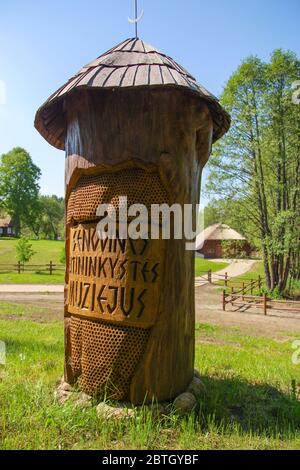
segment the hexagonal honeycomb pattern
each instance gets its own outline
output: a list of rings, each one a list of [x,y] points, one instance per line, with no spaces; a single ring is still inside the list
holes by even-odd
[[[127,201],[128,207],[133,204],[139,203],[145,205],[149,212],[151,204],[159,204],[168,203],[168,196],[157,172],[148,172],[139,168],[133,168],[110,173],[103,173],[96,175],[85,175],[80,178],[70,194],[67,209],[67,222],[78,222],[95,220],[97,208],[101,204],[112,204],[117,211],[120,207],[120,196],[127,196]]]
[[[150,330],[132,327],[121,327],[111,323],[78,318],[72,315],[71,320],[71,356],[73,371],[79,375],[79,384],[81,389],[88,394],[118,400],[122,400],[128,397],[130,384],[132,376],[144,350],[148,339]]]

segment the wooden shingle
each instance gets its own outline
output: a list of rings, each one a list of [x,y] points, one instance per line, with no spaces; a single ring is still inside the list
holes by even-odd
[[[170,57],[162,53],[138,38],[125,40],[85,66],[65,84],[56,91],[37,111],[35,119],[35,127],[48,142],[59,149],[64,149],[65,127],[64,106],[64,98],[70,93],[83,88],[92,88],[107,89],[141,87],[176,87],[195,94],[207,102],[214,122],[214,141],[221,137],[229,128],[230,124],[229,116],[219,103],[217,99],[198,83],[193,76]]]

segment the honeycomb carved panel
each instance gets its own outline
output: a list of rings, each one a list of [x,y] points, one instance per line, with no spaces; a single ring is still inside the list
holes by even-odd
[[[101,173],[97,175],[83,175],[72,190],[68,201],[67,214],[67,223],[74,222],[91,221],[95,220],[97,208],[101,204],[111,204],[118,211],[120,203],[120,197],[127,196],[127,202],[128,206],[137,203],[145,205],[149,212],[151,204],[162,204],[168,202],[168,196],[157,172],[149,172],[139,168],[129,168],[124,170],[111,173]]]
[[[71,320],[71,350],[72,366],[77,375],[80,387],[82,390],[91,395],[106,396],[112,399],[121,400],[127,396],[132,376],[144,350],[149,336],[149,330],[137,328],[112,325],[107,323],[72,317]]]
[[[68,201],[67,212],[69,246],[68,261],[68,284],[66,301],[68,313],[71,317],[70,340],[70,356],[73,374],[82,389],[88,394],[105,395],[110,398],[121,400],[129,397],[129,391],[132,377],[144,353],[152,327],[158,319],[164,266],[165,240],[140,239],[136,240],[115,238],[99,239],[97,232],[98,218],[96,214],[99,204],[111,204],[119,213],[121,196],[127,196],[127,204],[142,203],[150,210],[150,205],[168,203],[168,197],[157,173],[136,168],[116,172],[81,176],[72,190]]]

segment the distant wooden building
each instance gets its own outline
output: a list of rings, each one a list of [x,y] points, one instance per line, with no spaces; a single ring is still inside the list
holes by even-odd
[[[196,251],[202,254],[206,258],[222,258],[224,255],[224,242],[228,242],[227,247],[231,252],[230,257],[237,257],[244,253],[249,257],[252,251],[252,247],[242,235],[227,225],[219,223],[209,226],[198,235],[196,243]]]
[[[14,224],[10,216],[7,216],[3,218],[0,218],[0,237],[11,237],[15,235],[15,229]]]

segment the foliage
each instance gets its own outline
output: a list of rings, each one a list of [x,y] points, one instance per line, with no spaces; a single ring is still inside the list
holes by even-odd
[[[40,208],[38,217],[35,221],[35,233],[40,237],[47,239],[51,239],[56,240],[59,238],[63,238],[64,232],[64,199],[53,195],[51,196],[39,196],[39,204]]]
[[[16,245],[17,260],[23,263],[30,261],[30,260],[35,253],[36,252],[32,249],[32,245],[27,238],[21,237],[18,241]]]
[[[66,262],[66,251],[64,246],[61,251],[60,257],[59,260],[61,264],[65,264]]]
[[[3,154],[0,158],[0,205],[13,219],[15,226],[16,235],[19,236],[22,224],[30,224],[31,220],[36,218],[38,210],[38,198],[39,186],[38,182],[41,174],[40,170],[33,162],[28,152],[22,148],[16,147],[6,154]]]
[[[243,259],[247,257],[247,254],[245,248],[245,240],[223,240],[222,243],[222,253],[224,258],[241,258]]]
[[[210,163],[210,174],[208,178],[207,189],[209,193],[233,209],[238,222],[242,224],[246,231],[252,233],[252,240],[258,240],[262,251],[266,281],[269,291],[278,288],[281,293],[285,291],[289,277],[300,278],[300,238],[299,234],[300,220],[300,107],[292,102],[293,82],[300,77],[300,62],[293,53],[275,50],[269,63],[265,63],[256,57],[251,57],[243,62],[229,80],[220,99],[232,116],[232,127],[228,133],[215,147]]]

